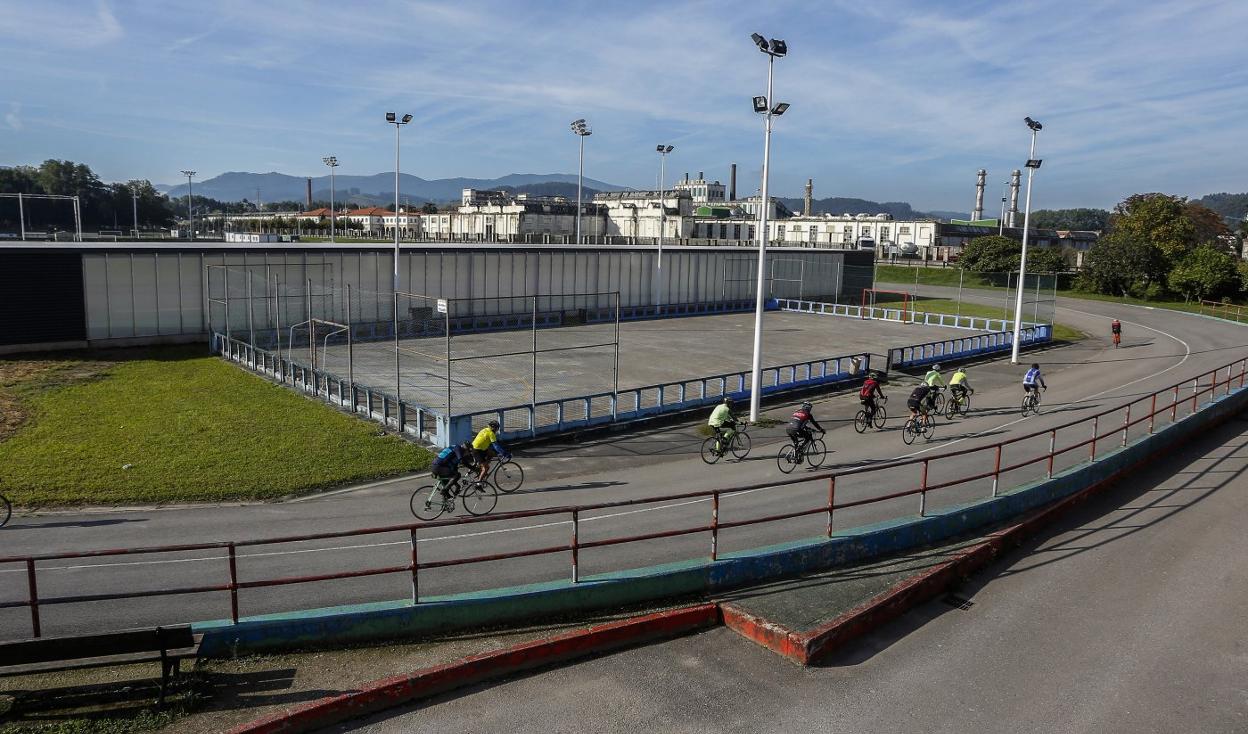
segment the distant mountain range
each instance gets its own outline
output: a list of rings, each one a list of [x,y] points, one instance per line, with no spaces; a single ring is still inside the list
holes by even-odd
[[[564,192],[569,185],[574,197],[577,179],[575,174],[512,174],[494,179],[454,178],[428,180],[409,174],[400,174],[400,196],[411,203],[459,201],[464,188],[526,190],[535,193],[546,190]],[[304,201],[306,192],[306,178],[277,173],[228,172],[192,185],[195,194],[223,201],[256,201],[258,189],[260,201]],[[336,175],[334,185],[337,201],[365,204],[383,204],[394,200],[394,173],[380,173],[368,176]],[[312,178],[314,200],[329,199],[330,176]],[[618,191],[627,188],[587,178],[583,187],[597,191]],[[186,196],[187,187],[185,183],[174,185],[156,185],[158,190],[172,197]]]

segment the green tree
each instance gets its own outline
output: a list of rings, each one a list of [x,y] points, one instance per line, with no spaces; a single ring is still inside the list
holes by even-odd
[[[963,248],[959,261],[963,268],[975,272],[1004,272],[1017,269],[1021,250],[1021,243],[1006,237],[989,235],[971,239]]]
[[[1116,236],[1112,234],[1103,238],[1088,251],[1077,284],[1079,288],[1103,294],[1120,295],[1146,295],[1163,281],[1168,268],[1167,258],[1159,247],[1147,242],[1135,242],[1123,236]]]
[[[421,207],[421,212],[427,214],[435,214],[439,211],[437,205],[432,202],[427,202]]]
[[[1068,267],[1065,256],[1061,249],[1056,247],[1029,247],[1027,269],[1028,273],[1057,272],[1065,271]]]
[[[1236,258],[1210,244],[1204,244],[1192,250],[1173,269],[1169,275],[1169,282],[1171,287],[1184,295],[1186,301],[1216,297],[1233,292],[1238,284],[1239,271]]]
[[[1040,229],[1104,231],[1108,229],[1110,214],[1108,210],[1087,208],[1075,208],[1073,209],[1047,210],[1036,210],[1031,213],[1031,226]]]
[[[1171,264],[1175,264],[1190,250],[1200,243],[1197,227],[1191,217],[1185,198],[1157,193],[1132,195],[1116,206],[1109,236],[1123,241],[1156,247]]]

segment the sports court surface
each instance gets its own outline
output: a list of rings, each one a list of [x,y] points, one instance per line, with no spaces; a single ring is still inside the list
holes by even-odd
[[[530,329],[454,335],[450,341],[450,398],[453,414],[527,404],[536,397],[536,402],[612,391],[614,385],[615,323],[540,329],[536,332],[536,361],[533,354],[534,334]],[[750,370],[752,357],[754,313],[740,313],[620,322],[619,389],[626,389]],[[874,366],[883,367],[887,348],[975,334],[968,330],[775,311],[766,313],[764,321],[764,368],[869,352]],[[356,383],[393,394],[398,381],[402,399],[440,411],[447,406],[447,339],[443,337],[400,339],[396,358],[396,342],[389,340],[354,344],[353,372]],[[317,360],[322,368],[343,377],[348,376],[347,345],[331,343]]]

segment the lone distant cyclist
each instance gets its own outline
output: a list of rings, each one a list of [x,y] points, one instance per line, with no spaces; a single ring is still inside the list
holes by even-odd
[[[1040,389],[1047,391],[1047,386],[1042,378],[1040,367],[1037,363],[1033,363],[1023,378],[1023,386],[1025,394],[1029,394]]]
[[[1111,330],[1113,343],[1116,349],[1119,347],[1121,339],[1121,332],[1122,328],[1121,323],[1116,317],[1111,324]]]

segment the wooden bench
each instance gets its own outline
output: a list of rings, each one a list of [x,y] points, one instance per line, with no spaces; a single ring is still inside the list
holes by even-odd
[[[193,634],[189,625],[183,625],[80,636],[51,637],[0,643],[0,677],[153,662],[161,663],[161,682],[158,704],[163,705],[169,683],[180,674],[180,660],[196,658],[201,637]]]

